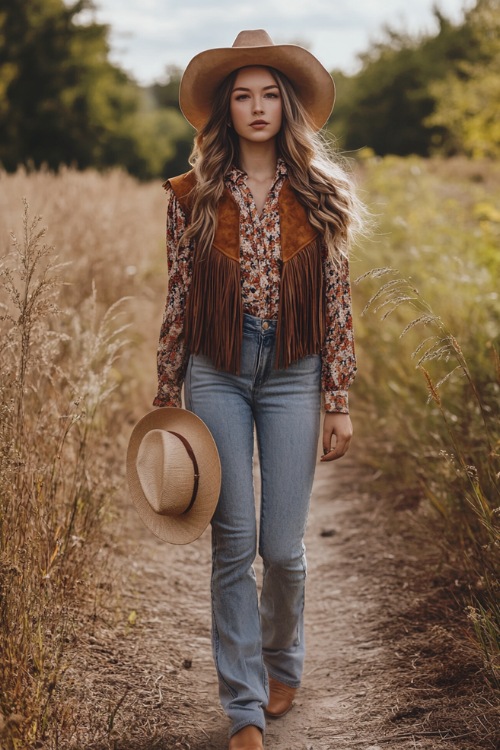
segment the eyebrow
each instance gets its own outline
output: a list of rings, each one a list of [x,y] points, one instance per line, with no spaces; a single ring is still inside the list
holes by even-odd
[[[236,91],[250,91],[251,89],[244,87],[239,87],[233,88],[233,92]],[[263,87],[263,90],[267,90],[275,88],[279,88],[276,83],[272,85],[270,85]]]

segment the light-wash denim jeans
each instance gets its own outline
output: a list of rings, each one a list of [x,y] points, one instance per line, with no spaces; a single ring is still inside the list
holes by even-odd
[[[235,375],[216,370],[209,359],[202,355],[191,355],[185,381],[185,406],[202,418],[212,432],[219,451],[222,468],[221,494],[212,522],[212,643],[222,705],[231,722],[231,735],[248,724],[265,728],[263,708],[268,703],[268,674],[293,688],[300,685],[304,656],[303,614],[306,561],[303,540],[316,461],[320,419],[320,355],[307,356],[285,369],[274,369],[276,323],[244,314],[241,375]],[[254,424],[256,428],[261,474],[261,501],[259,547],[264,569],[260,608],[253,565],[257,546],[257,532],[253,477]]]

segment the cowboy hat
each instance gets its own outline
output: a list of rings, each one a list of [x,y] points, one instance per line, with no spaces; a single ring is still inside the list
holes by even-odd
[[[332,110],[335,99],[335,87],[332,77],[319,61],[305,48],[293,44],[275,45],[265,30],[240,31],[231,48],[209,49],[198,54],[190,61],[181,79],[179,97],[180,107],[187,120],[198,130],[202,128],[210,115],[213,98],[218,87],[231,72],[242,67],[251,66],[266,66],[273,67],[287,76],[318,131],[326,122]]]
[[[208,525],[215,510],[220,492],[221,470],[217,447],[209,430],[203,421],[192,412],[176,407],[162,407],[146,414],[134,427],[129,441],[126,471],[130,495],[141,518],[147,527],[162,540],[176,544],[186,544],[198,538]]]

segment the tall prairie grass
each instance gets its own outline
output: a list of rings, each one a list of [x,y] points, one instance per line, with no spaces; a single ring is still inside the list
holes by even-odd
[[[140,340],[127,341],[127,325],[140,316],[146,320],[148,300],[154,292],[154,253],[161,248],[161,204],[154,217],[148,198],[142,204],[136,182],[120,172],[103,175],[66,171],[57,176],[48,173],[0,175],[1,224],[0,229],[0,483],[0,747],[5,748],[57,747],[72,734],[72,707],[58,691],[59,680],[67,665],[67,650],[79,633],[78,609],[101,557],[106,526],[113,513],[110,500],[123,486],[122,465],[128,425],[147,404],[142,402],[141,387],[151,397],[154,361],[148,374],[140,360]],[[142,307],[129,298],[140,276]],[[164,272],[155,283],[164,284]],[[144,259],[145,244],[150,252]]]
[[[374,241],[364,249],[355,295],[360,309],[357,331],[360,371],[355,401],[368,415],[371,460],[383,471],[382,480],[389,493],[405,495],[409,504],[424,496],[440,520],[433,543],[441,545],[456,575],[456,590],[460,593],[465,617],[482,653],[488,678],[500,686],[500,359],[500,253],[500,164],[457,161],[446,162],[388,158],[382,162],[371,159],[364,173],[364,187],[380,228]]]

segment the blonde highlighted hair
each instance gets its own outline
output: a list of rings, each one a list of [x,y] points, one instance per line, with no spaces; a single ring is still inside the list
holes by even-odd
[[[307,209],[309,221],[322,235],[330,256],[336,262],[346,255],[353,238],[362,227],[364,209],[355,192],[352,179],[315,130],[291,83],[285,75],[273,68],[268,68],[279,87],[282,101],[282,125],[276,141],[278,155],[285,161],[291,185],[296,192],[299,200]],[[212,245],[216,228],[218,203],[224,191],[224,176],[233,165],[239,166],[238,134],[228,126],[231,95],[238,70],[234,70],[221,84],[214,99],[211,116],[195,138],[193,149],[189,160],[197,179],[191,212],[192,220],[184,235],[183,241],[192,240],[203,251]]]

